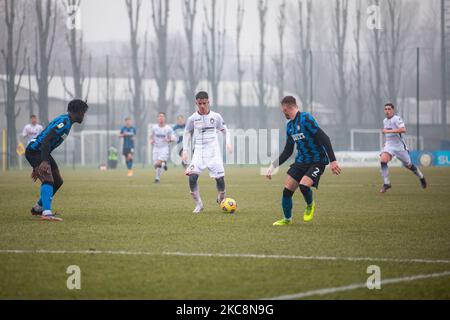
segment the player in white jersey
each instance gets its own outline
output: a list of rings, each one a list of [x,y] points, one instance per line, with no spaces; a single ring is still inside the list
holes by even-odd
[[[202,211],[203,205],[198,186],[198,178],[203,170],[208,169],[210,177],[215,179],[218,193],[217,200],[219,204],[225,197],[225,182],[224,178],[225,174],[223,162],[218,136],[218,131],[222,132],[226,138],[226,143],[227,151],[231,152],[230,138],[229,133],[222,117],[219,113],[210,110],[208,93],[202,91],[196,94],[197,111],[187,119],[184,135],[182,159],[186,162],[188,158],[189,143],[192,137],[193,143],[193,156],[185,172],[189,177],[189,183],[191,194],[196,204],[196,206],[193,212],[198,213]]]
[[[155,183],[159,183],[160,182],[162,170],[167,170],[167,162],[169,158],[169,147],[170,143],[176,141],[176,138],[173,130],[170,126],[166,124],[166,118],[165,113],[161,112],[158,115],[158,124],[154,125],[151,130],[151,136],[150,141],[153,147],[153,164],[156,170]]]
[[[406,128],[402,119],[394,113],[395,106],[391,103],[387,103],[384,107],[384,110],[386,117],[383,122],[384,126],[383,133],[385,136],[385,143],[380,155],[381,170],[381,174],[384,180],[384,184],[380,191],[381,193],[385,193],[391,186],[389,177],[388,162],[391,161],[394,156],[398,158],[407,169],[411,170],[420,180],[422,188],[426,188],[427,184],[424,176],[420,170],[412,163],[408,149],[403,139],[402,134],[406,133]]]
[[[38,125],[38,120],[36,115],[31,115],[30,119],[31,123],[24,126],[21,136],[22,138],[26,139],[26,145],[28,145],[32,139],[34,139],[43,131],[43,127],[39,124]]]

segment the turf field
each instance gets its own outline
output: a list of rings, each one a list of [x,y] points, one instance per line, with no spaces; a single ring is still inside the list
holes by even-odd
[[[271,181],[259,175],[257,168],[227,168],[227,192],[238,201],[238,212],[233,215],[222,213],[215,203],[215,184],[205,173],[199,180],[206,211],[198,215],[191,213],[194,205],[188,193],[187,180],[180,169],[171,169],[163,175],[161,185],[153,185],[153,170],[137,168],[134,177],[128,178],[124,169],[108,172],[62,169],[65,184],[54,199],[54,207],[66,221],[62,223],[41,222],[28,213],[37,198],[39,187],[30,180],[28,171],[0,173],[0,298],[99,299],[109,298],[146,299],[255,299],[276,297],[314,299],[450,299],[450,169],[424,169],[430,185],[426,191],[422,190],[415,176],[401,168],[391,169],[392,189],[385,195],[379,195],[380,179],[378,169],[344,169],[341,176],[333,177],[328,170],[321,180],[319,191],[314,193],[317,205],[315,219],[307,225],[302,222],[303,201],[300,192],[294,196],[294,225],[274,228],[271,224],[281,217],[280,199],[286,168]],[[365,286],[368,277],[367,268],[370,264],[381,267],[381,290],[369,290]],[[68,290],[66,268],[75,264],[81,268],[81,290]]]

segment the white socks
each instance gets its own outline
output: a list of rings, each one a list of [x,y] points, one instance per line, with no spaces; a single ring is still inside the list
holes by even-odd
[[[389,185],[390,183],[389,175],[389,171],[387,163],[383,163],[382,161],[381,166],[381,174],[383,178],[384,182],[385,185]]]
[[[163,168],[160,167],[156,168],[156,180],[160,180],[161,175],[162,171],[162,169]]]

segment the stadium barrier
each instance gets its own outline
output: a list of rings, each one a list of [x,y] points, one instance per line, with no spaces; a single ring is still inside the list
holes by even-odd
[[[356,152],[358,151],[340,151],[334,153],[338,162],[342,167],[380,167],[380,162],[379,158],[380,156],[380,151]],[[400,167],[401,163],[398,159],[394,158],[389,165],[392,166],[396,166]]]
[[[412,151],[410,152],[413,163],[416,165],[427,167],[433,166],[442,167],[450,167],[450,150],[437,150],[435,151]]]

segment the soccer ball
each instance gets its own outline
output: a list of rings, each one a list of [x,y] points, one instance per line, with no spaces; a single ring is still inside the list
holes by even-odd
[[[237,204],[235,200],[231,198],[226,198],[220,203],[220,207],[224,212],[234,214],[237,209]]]

